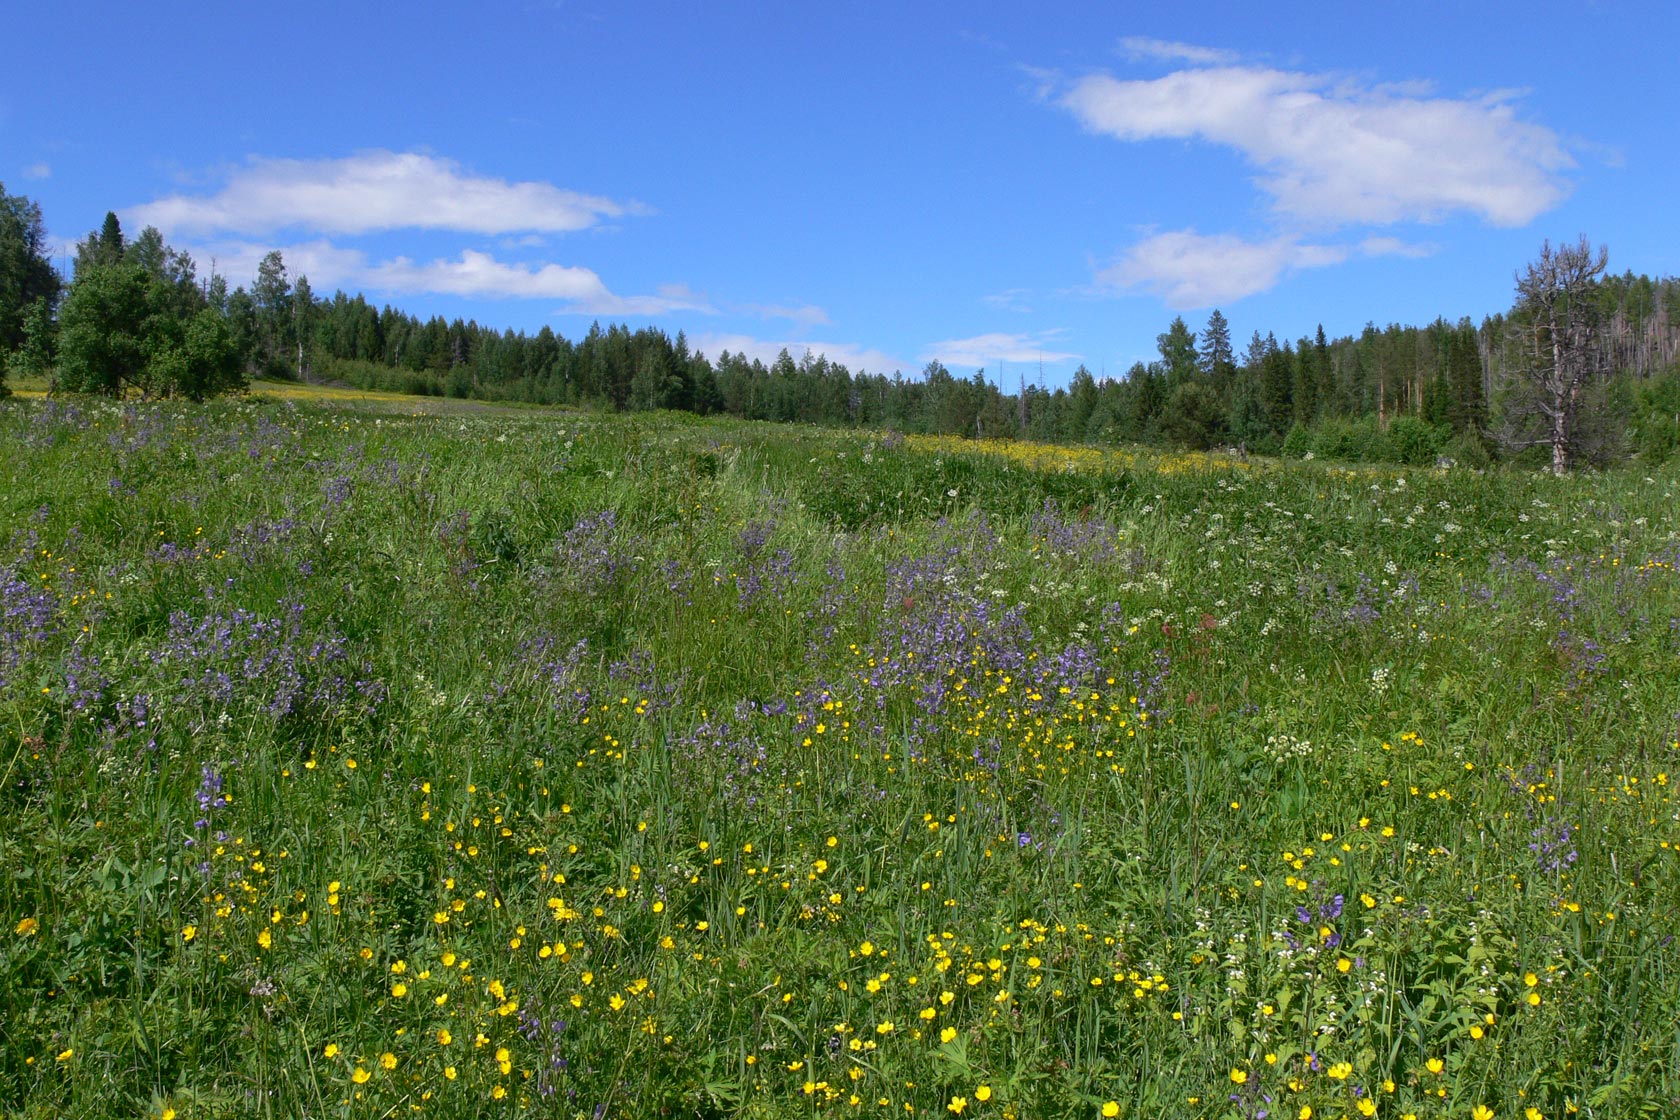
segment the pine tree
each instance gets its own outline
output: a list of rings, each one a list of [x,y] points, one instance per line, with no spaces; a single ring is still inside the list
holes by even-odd
[[[1189,331],[1182,317],[1175,316],[1166,332],[1157,336],[1157,347],[1162,359],[1165,393],[1170,393],[1180,385],[1192,379],[1198,371],[1198,357],[1195,345],[1196,335]]]
[[[78,278],[87,270],[119,263],[125,258],[127,243],[118,218],[113,212],[107,212],[101,228],[88,234],[77,246],[73,267],[73,275]]]
[[[1260,365],[1259,387],[1262,404],[1273,431],[1281,435],[1291,426],[1294,420],[1293,401],[1294,357],[1288,346],[1280,349],[1269,333],[1265,353]]]
[[[1319,323],[1312,347],[1313,363],[1317,378],[1317,409],[1320,417],[1329,416],[1340,411],[1337,400],[1335,371],[1323,326]]]
[[[1217,307],[1211,313],[1201,336],[1201,346],[1199,356],[1199,366],[1202,373],[1216,388],[1221,389],[1228,384],[1235,367],[1229,324]]]
[[[1488,414],[1477,333],[1468,320],[1463,320],[1449,337],[1446,367],[1448,405],[1448,421],[1455,431],[1471,433],[1480,436],[1487,426]]]
[[[1319,380],[1316,365],[1316,354],[1309,340],[1304,338],[1297,343],[1292,393],[1292,404],[1295,423],[1309,428],[1317,419],[1319,407],[1318,394]]]

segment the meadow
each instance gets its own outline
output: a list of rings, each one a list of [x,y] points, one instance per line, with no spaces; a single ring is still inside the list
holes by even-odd
[[[1680,467],[1577,475],[1383,468],[865,434],[693,419],[466,407],[420,416],[401,400],[244,399],[202,406],[14,398],[0,410],[0,1112],[23,1117],[747,1116],[1422,1118],[1658,1117],[1680,1113],[1680,726]]]

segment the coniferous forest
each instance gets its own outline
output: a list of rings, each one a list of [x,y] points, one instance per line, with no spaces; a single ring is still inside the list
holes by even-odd
[[[129,238],[114,213],[77,245],[71,277],[60,277],[47,258],[40,208],[0,187],[0,393],[6,374],[46,381],[54,391],[200,398],[243,386],[251,378],[289,379],[426,395],[637,411],[662,409],[761,420],[1076,444],[1134,443],[1417,465],[1445,458],[1476,467],[1505,460],[1599,467],[1630,458],[1666,460],[1680,439],[1680,279],[1611,273],[1581,245],[1583,273],[1570,289],[1515,286],[1513,306],[1480,322],[1442,317],[1423,325],[1368,322],[1359,335],[1285,337],[1255,328],[1244,343],[1218,308],[1198,328],[1176,316],[1156,338],[1157,359],[1108,378],[1078,367],[1067,386],[1048,387],[1014,371],[985,371],[961,378],[934,361],[919,371],[852,370],[819,354],[782,352],[771,364],[737,353],[704,354],[659,327],[596,323],[574,340],[545,326],[534,335],[438,316],[427,319],[341,291],[321,297],[273,251],[249,288],[198,273],[191,257],[169,247],[154,227]],[[1565,306],[1573,353],[1568,388],[1545,387],[1559,325],[1542,321],[1544,309]],[[1547,417],[1567,402],[1567,431]]]

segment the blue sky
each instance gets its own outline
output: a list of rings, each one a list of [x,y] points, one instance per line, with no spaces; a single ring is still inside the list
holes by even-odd
[[[272,247],[322,295],[341,287],[408,310],[579,337],[596,318],[681,329],[703,351],[821,351],[856,368],[913,374],[935,357],[960,372],[1063,383],[1078,363],[1111,375],[1144,358],[1175,313],[1197,331],[1219,306],[1240,348],[1254,329],[1284,338],[1496,312],[1510,305],[1513,274],[1547,239],[1606,243],[1613,271],[1680,274],[1680,145],[1672,48],[1680,39],[1680,4],[1090,4],[1037,13],[1015,4],[879,5],[616,4],[580,2],[459,5],[32,4],[10,15],[0,55],[0,182],[42,204],[51,235],[71,244],[116,209],[131,234],[146,224],[240,284]]]

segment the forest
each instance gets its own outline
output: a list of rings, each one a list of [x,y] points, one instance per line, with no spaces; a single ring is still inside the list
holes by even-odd
[[[1631,457],[1660,462],[1680,447],[1680,323],[1674,315],[1680,279],[1609,273],[1602,260],[1566,298],[1573,355],[1569,387],[1551,394],[1570,413],[1564,437],[1537,400],[1557,326],[1538,322],[1536,292],[1521,292],[1505,313],[1416,325],[1368,323],[1357,336],[1284,338],[1256,329],[1241,347],[1218,308],[1197,331],[1177,316],[1156,339],[1157,359],[1110,378],[1079,367],[1064,388],[977,372],[960,378],[935,361],[916,373],[852,370],[819,354],[782,352],[771,364],[727,350],[707,356],[659,327],[595,323],[577,340],[544,327],[532,335],[438,316],[425,319],[344,291],[317,297],[306,276],[290,277],[281,252],[268,254],[250,288],[199,275],[190,256],[170,248],[152,227],[129,239],[114,213],[77,246],[71,278],[59,277],[47,258],[39,207],[0,189],[0,393],[6,371],[61,391],[203,398],[260,378],[296,379],[428,395],[636,411],[661,409],[760,420],[1075,444],[1135,443],[1416,464],[1446,459],[1480,467],[1499,459],[1601,467]]]

